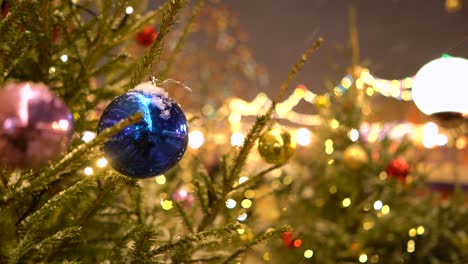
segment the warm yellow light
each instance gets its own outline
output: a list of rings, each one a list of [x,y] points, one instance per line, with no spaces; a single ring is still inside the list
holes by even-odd
[[[86,131],[83,133],[82,140],[87,143],[94,139],[96,137],[96,133],[90,131]]]
[[[403,90],[405,91],[402,91],[401,96],[404,101],[410,101],[412,98],[411,92],[407,90]]]
[[[236,132],[232,134],[231,139],[231,145],[234,146],[242,146],[244,142],[244,138],[243,134],[239,132]]]
[[[325,142],[325,146],[329,147],[327,146],[333,146],[333,141],[331,139],[327,139]]]
[[[294,94],[296,96],[300,98],[303,98],[305,94],[304,88],[299,88],[299,87],[295,89]]]
[[[375,224],[373,223],[375,222],[369,221],[365,221],[363,224],[364,231],[365,230],[369,230],[373,228]]]
[[[456,148],[460,150],[465,148],[466,147],[468,143],[466,138],[462,136],[463,137],[459,137],[456,141],[455,144]]]
[[[245,232],[245,230],[241,228],[239,229],[237,229],[237,233],[240,235],[244,234]]]
[[[159,175],[161,176],[157,176],[155,180],[157,184],[162,185],[166,183],[166,177],[163,175]]]
[[[255,197],[256,193],[254,190],[248,190],[244,192],[244,197],[248,199],[251,199]]]
[[[264,256],[262,257],[264,261],[270,261],[271,259],[271,253],[270,252],[266,252],[262,255]]]
[[[415,244],[414,240],[409,240],[407,243],[407,252],[411,253],[415,251]]]
[[[361,254],[359,257],[359,261],[360,263],[364,263],[367,262],[368,258],[366,254]]]
[[[169,210],[173,208],[173,202],[170,200],[161,200],[161,205],[162,209],[167,210]]]
[[[243,176],[239,178],[238,183],[241,184],[247,181],[249,178],[245,176]]]
[[[102,168],[106,166],[107,166],[108,162],[106,158],[101,158],[99,159],[98,159],[96,163],[98,167]]]
[[[345,198],[344,200],[343,198],[342,205],[344,207],[349,207],[351,204],[351,199],[349,198]]]
[[[229,116],[228,120],[230,123],[231,124],[236,124],[240,123],[241,119],[241,115],[240,114],[236,112],[232,112]]]
[[[368,87],[366,90],[366,94],[369,96],[375,95],[374,94],[374,89],[372,87]]]
[[[304,251],[304,257],[307,258],[312,258],[314,253],[313,250],[309,249],[308,249]]]
[[[244,208],[246,208],[246,209],[251,207],[252,205],[252,201],[249,199],[245,199],[241,202],[241,206]]]
[[[339,127],[340,124],[338,120],[334,119],[330,122],[330,124],[331,128],[335,129]]]
[[[417,234],[416,228],[411,228],[408,233],[409,236],[411,237],[415,237]]]
[[[132,6],[127,6],[125,10],[125,13],[129,15],[133,13],[134,10]]]
[[[307,146],[310,144],[311,138],[310,138],[311,136],[309,130],[306,128],[302,128],[297,131],[296,136],[297,143],[302,146]]]
[[[382,214],[386,215],[390,213],[390,207],[388,205],[384,205],[381,210]]]
[[[417,229],[417,234],[419,235],[423,235],[425,231],[424,227],[423,226],[419,226]]]
[[[88,176],[92,174],[93,174],[93,169],[90,167],[86,167],[84,170],[85,175],[89,175]]]
[[[438,127],[435,123],[431,122],[429,122],[424,126],[423,131],[423,143],[424,147],[429,148],[431,148],[437,145],[438,137],[438,132],[439,128]]]
[[[331,155],[332,154],[334,150],[332,146],[326,146],[325,150],[326,154]]]
[[[204,141],[204,137],[201,131],[195,130],[189,133],[189,143],[188,141],[189,146],[193,149],[197,149],[201,147],[203,145]]]

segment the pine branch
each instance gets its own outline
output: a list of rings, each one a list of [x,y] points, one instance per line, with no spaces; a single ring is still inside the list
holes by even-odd
[[[160,30],[155,40],[149,49],[140,60],[137,64],[137,67],[131,79],[130,84],[128,88],[132,88],[142,81],[145,75],[149,75],[151,71],[153,63],[155,59],[159,58],[163,48],[165,36],[169,33],[172,27],[175,23],[175,20],[178,13],[185,5],[185,0],[170,0],[169,5],[163,15]]]
[[[232,191],[228,193],[228,196],[232,196],[239,192],[247,189],[251,189],[255,188],[262,179],[264,175],[284,165],[274,165],[263,171],[251,177],[246,181],[238,185],[231,190]]]
[[[80,235],[81,227],[75,226],[65,228],[65,229],[57,232],[51,236],[43,240],[36,245],[34,247],[27,255],[33,256],[34,260],[39,259],[43,259],[45,256],[57,251],[63,243],[70,239],[72,239]]]
[[[201,241],[213,236],[222,236],[223,234],[227,234],[232,235],[235,230],[239,227],[239,223],[234,223],[223,227],[205,231],[183,237],[178,240],[179,241],[174,242],[170,242],[161,246],[160,246],[152,251],[152,256],[157,256],[155,255],[163,254],[169,250],[178,248],[183,247],[188,244]]]
[[[176,60],[177,56],[180,52],[188,34],[191,26],[192,26],[201,9],[205,3],[205,0],[198,0],[197,4],[196,5],[192,11],[191,15],[183,30],[183,31],[177,42],[175,47],[171,53],[169,59],[168,57],[166,68],[158,75],[158,79],[161,80],[166,80],[168,77]]]
[[[26,232],[32,240],[38,235],[39,230],[48,226],[47,223],[49,216],[67,200],[72,199],[80,199],[80,196],[88,191],[88,188],[96,186],[96,176],[91,176],[85,178],[69,188],[61,192],[55,196],[46,203],[43,206],[27,217],[25,219],[18,227],[19,232],[22,233]]]
[[[223,191],[225,192],[231,189],[234,181],[237,179],[241,171],[244,166],[251,149],[255,144],[256,140],[257,140],[270,117],[266,115],[262,115],[264,116],[257,117],[256,121],[246,136],[243,144],[237,155],[234,160],[234,162],[228,174],[227,180],[223,184],[224,186]]]
[[[80,145],[68,153],[60,160],[44,172],[41,173],[36,179],[32,180],[28,187],[18,190],[17,189],[7,194],[4,206],[14,199],[28,191],[32,192],[36,192],[44,190],[52,182],[60,179],[61,175],[60,173],[65,170],[74,162],[83,158],[86,153],[93,153],[93,151],[96,147],[101,145],[105,142],[112,136],[127,126],[136,123],[140,121],[142,117],[142,113],[138,113],[133,116],[123,120],[111,127],[104,130],[92,141],[86,144]],[[31,174],[25,177],[26,181],[35,174]]]
[[[321,46],[323,42],[323,38],[318,38],[301,56],[300,58],[293,67],[285,80],[280,87],[279,91],[272,103],[272,104],[265,115],[268,117],[270,117],[276,106],[280,101],[288,89],[292,81],[297,75],[300,71],[309,57],[311,55]]]
[[[290,226],[283,226],[281,228],[266,232],[259,235],[255,237],[252,241],[240,248],[224,261],[223,263],[231,263],[236,260],[239,256],[243,254],[249,249],[253,246],[258,244],[274,236],[276,236],[286,231],[290,230]]]
[[[193,233],[193,224],[191,220],[187,215],[179,202],[175,202],[173,203],[174,207],[179,214],[182,218],[184,224],[189,232]]]
[[[134,237],[135,237],[134,241],[134,245],[131,250],[131,253],[132,259],[131,263],[145,263],[145,260],[150,253],[151,243],[152,245],[151,240],[154,239],[155,235],[153,231],[147,229],[147,228],[143,227],[143,228],[135,232]]]

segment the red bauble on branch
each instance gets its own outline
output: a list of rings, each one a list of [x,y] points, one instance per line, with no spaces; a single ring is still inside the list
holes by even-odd
[[[141,45],[146,47],[151,45],[154,41],[156,38],[158,34],[154,28],[149,26],[147,27],[145,27],[142,31],[138,32],[135,38],[137,43]]]
[[[392,160],[387,166],[385,170],[388,176],[391,177],[397,177],[399,180],[404,181],[404,180],[409,173],[410,172],[410,168],[408,163],[405,158],[400,157]]]
[[[293,233],[288,231],[281,233],[281,237],[283,242],[284,247],[289,248],[299,248],[302,244],[302,240],[300,239],[294,239],[293,237]]]

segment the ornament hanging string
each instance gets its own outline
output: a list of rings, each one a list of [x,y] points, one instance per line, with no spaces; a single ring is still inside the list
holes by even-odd
[[[192,92],[192,89],[183,83],[179,81],[172,79],[167,79],[163,81],[162,81],[158,79],[154,76],[150,76],[150,80],[151,84],[155,86],[159,86],[163,88],[167,85],[170,84],[174,84],[178,87],[182,87],[186,89],[187,91]]]

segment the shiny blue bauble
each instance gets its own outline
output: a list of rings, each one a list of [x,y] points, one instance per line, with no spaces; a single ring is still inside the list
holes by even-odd
[[[98,133],[124,119],[134,115],[138,112],[143,114],[142,120],[126,127],[109,139],[103,146],[103,151],[111,166],[120,173],[135,178],[146,178],[163,174],[174,166],[182,157],[186,149],[188,141],[188,124],[184,113],[178,104],[163,91],[150,83],[144,83],[116,98],[109,104],[103,113],[99,122]]]

